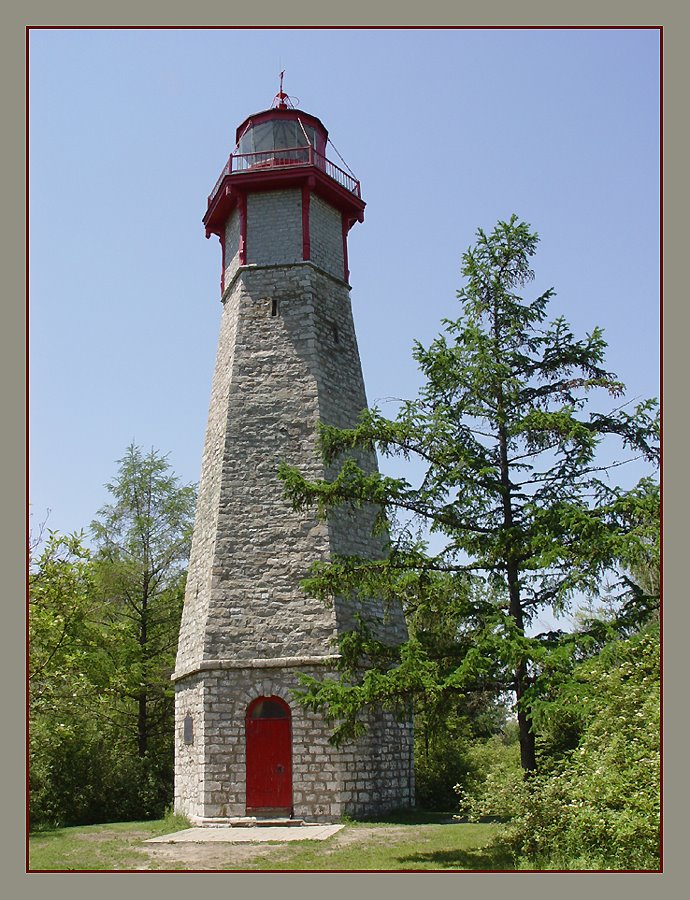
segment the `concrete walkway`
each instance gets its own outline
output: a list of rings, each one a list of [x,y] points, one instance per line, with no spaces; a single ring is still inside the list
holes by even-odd
[[[217,842],[235,843],[276,841],[325,840],[343,828],[343,824],[326,825],[312,824],[306,824],[299,826],[260,826],[238,827],[225,826],[203,827],[194,827],[170,834],[149,839],[144,843],[194,843]]]

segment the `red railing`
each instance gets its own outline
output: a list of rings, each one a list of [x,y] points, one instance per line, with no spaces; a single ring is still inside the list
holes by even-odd
[[[225,177],[235,172],[273,168],[292,168],[302,166],[316,166],[339,184],[358,197],[361,197],[360,182],[318,152],[311,146],[280,149],[241,154],[231,154],[216,183],[208,199],[209,206],[215,198]]]

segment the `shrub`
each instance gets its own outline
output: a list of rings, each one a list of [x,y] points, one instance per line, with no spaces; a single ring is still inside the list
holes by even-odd
[[[471,746],[467,755],[469,776],[464,784],[455,784],[455,791],[460,799],[459,812],[472,820],[485,817],[510,818],[519,811],[523,777],[520,761],[519,739],[516,722],[510,721],[501,732]]]
[[[609,644],[598,657],[579,666],[576,680],[564,691],[562,706],[576,705],[587,711],[579,744],[548,774],[532,777],[520,790],[520,809],[510,825],[510,839],[520,868],[630,869],[658,870],[660,859],[659,634],[654,626],[631,639]]]
[[[466,738],[458,738],[451,734],[436,736],[433,742],[427,747],[421,746],[421,742],[417,743],[415,759],[416,804],[426,810],[437,811],[453,810],[457,802],[454,786],[458,781],[465,783],[470,775],[472,764],[469,757],[469,749]]]
[[[39,721],[32,723],[29,780],[31,826],[32,830],[69,825],[93,824],[105,822],[160,818],[172,799],[172,754],[159,753],[154,756],[138,757],[127,740],[117,737],[115,729],[103,731],[94,723],[83,720],[71,723]]]

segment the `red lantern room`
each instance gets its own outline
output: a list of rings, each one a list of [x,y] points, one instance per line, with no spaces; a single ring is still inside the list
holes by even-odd
[[[361,198],[360,184],[352,172],[340,167],[328,157],[329,133],[318,118],[292,106],[290,99],[282,90],[282,73],[281,87],[271,108],[251,115],[236,130],[236,145],[209,196],[207,210],[203,220],[207,238],[213,233],[219,237],[223,251],[223,269],[225,273],[225,226],[235,209],[239,214],[239,266],[248,264],[247,244],[251,237],[247,232],[247,196],[255,193],[301,187],[302,197],[302,261],[311,260],[310,198],[314,193],[342,216],[343,258],[344,262],[343,279],[348,281],[347,252],[347,234],[354,223],[363,221],[365,204]],[[331,143],[332,150],[339,155]]]

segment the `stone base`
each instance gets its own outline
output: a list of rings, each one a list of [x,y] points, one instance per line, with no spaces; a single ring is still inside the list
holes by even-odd
[[[328,742],[333,729],[321,716],[296,704],[291,693],[298,687],[297,670],[275,669],[261,671],[237,669],[199,672],[176,681],[175,810],[195,821],[231,823],[253,820],[258,821],[263,817],[247,814],[245,713],[256,697],[280,697],[290,706],[292,751],[292,816],[270,816],[274,819],[303,820],[312,823],[336,823],[346,815],[356,817],[377,815],[414,806],[413,740],[412,722],[397,722],[390,712],[371,717],[366,735],[355,742],[337,748]],[[184,719],[193,717],[193,743],[185,743]],[[312,669],[308,674],[323,676],[323,670]]]

